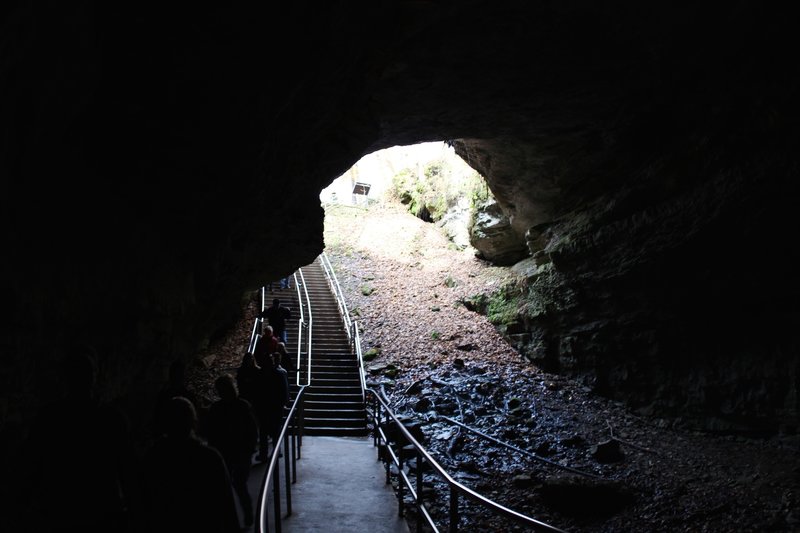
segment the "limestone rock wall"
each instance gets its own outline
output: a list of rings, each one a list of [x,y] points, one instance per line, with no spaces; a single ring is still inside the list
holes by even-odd
[[[526,357],[549,369],[579,377],[600,393],[626,401],[645,413],[676,418],[696,427],[722,431],[795,432],[798,423],[799,345],[793,333],[800,325],[795,303],[800,295],[800,282],[793,272],[800,252],[786,240],[799,227],[792,210],[798,198],[795,157],[787,147],[796,134],[782,117],[794,116],[795,108],[787,93],[775,92],[769,99],[777,114],[768,118],[743,94],[738,106],[723,110],[721,102],[710,112],[693,107],[693,119],[678,113],[660,123],[670,134],[661,133],[657,139],[669,147],[652,146],[644,150],[634,136],[618,139],[608,158],[625,161],[614,169],[627,177],[623,183],[604,182],[607,190],[586,202],[587,188],[565,192],[542,212],[536,187],[525,184],[539,180],[538,172],[519,166],[513,192],[494,180],[494,166],[480,167],[495,195],[513,205],[509,216],[533,222],[524,233],[531,256],[516,267],[524,278],[525,301],[520,310],[520,324],[508,337]],[[456,149],[465,155],[475,153],[475,141],[459,141]],[[551,152],[551,165],[559,167],[560,152]],[[534,200],[527,204],[521,190],[531,191]]]

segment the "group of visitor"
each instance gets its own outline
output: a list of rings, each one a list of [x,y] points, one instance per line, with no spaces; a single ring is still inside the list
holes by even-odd
[[[31,532],[167,532],[184,531],[218,533],[237,532],[253,526],[255,516],[248,481],[253,463],[266,461],[280,449],[279,436],[290,401],[289,376],[295,369],[286,347],[286,324],[292,313],[277,300],[259,316],[266,321],[252,353],[245,353],[235,375],[223,374],[213,383],[218,399],[202,402],[187,386],[184,362],[175,360],[169,367],[168,380],[156,396],[147,438],[137,446],[129,419],[113,404],[99,400],[97,393],[98,357],[91,346],[77,346],[66,353],[59,368],[62,391],[54,391],[54,401],[42,407],[29,436],[25,460],[20,463],[19,513],[39,517],[30,527]]]

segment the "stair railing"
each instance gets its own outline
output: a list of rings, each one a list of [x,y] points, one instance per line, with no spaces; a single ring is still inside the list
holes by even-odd
[[[327,254],[323,251],[319,258],[331,290],[336,300],[338,308],[343,320],[345,330],[346,330],[351,347],[357,358],[362,399],[362,403],[366,406],[366,377],[360,339],[360,331],[357,321],[351,319],[342,290]]]
[[[360,339],[359,324],[354,320],[352,324],[353,334],[353,340],[354,350],[356,354],[359,372],[359,376],[361,385],[362,401],[366,407],[366,391],[367,387],[366,382],[366,377]]]
[[[348,335],[348,339],[352,344],[353,340],[352,322],[350,315],[346,305],[344,295],[337,278],[334,270],[324,250],[320,256],[320,262],[325,274],[327,280],[338,304],[339,311],[344,323],[344,327]]]
[[[454,479],[444,469],[411,434],[390,408],[385,398],[373,389],[366,389],[373,401],[373,406],[370,412],[372,417],[374,443],[378,448],[385,465],[386,475],[386,484],[390,483],[391,465],[394,464],[397,470],[397,496],[400,516],[404,514],[405,498],[403,494],[407,491],[418,510],[417,517],[417,531],[423,531],[423,519],[433,531],[439,531],[425,503],[423,473],[430,472],[445,481],[449,488],[448,531],[454,533],[458,531],[460,519],[459,499],[463,497],[476,503],[494,513],[505,517],[532,530],[564,533],[562,530],[503,506],[465,486]],[[409,445],[413,446],[416,463],[414,470],[416,474],[413,483],[405,469],[405,464],[408,460],[405,451]],[[387,434],[389,426],[397,432],[393,437]],[[393,443],[397,449],[392,448]]]
[[[320,257],[325,273],[338,304],[356,352],[360,371],[362,391],[373,428],[373,444],[379,449],[379,457],[384,461],[386,473],[386,484],[390,483],[391,465],[395,465],[397,471],[398,481],[396,490],[400,516],[404,514],[405,498],[403,493],[408,492],[418,510],[417,517],[417,531],[423,531],[423,519],[433,531],[439,531],[425,503],[423,496],[423,472],[427,465],[432,473],[437,475],[445,481],[449,489],[448,532],[457,533],[460,521],[459,498],[463,497],[476,503],[492,512],[506,517],[517,523],[537,531],[564,533],[562,530],[508,508],[476,492],[453,479],[447,472],[409,432],[388,405],[388,401],[377,392],[366,385],[363,356],[361,352],[359,327],[356,321],[351,321],[347,309],[344,296],[327,255],[323,252]],[[405,460],[403,447],[412,444],[416,458],[415,479],[413,483],[405,470]],[[390,425],[396,428],[399,434],[392,438],[387,434],[387,429]],[[373,399],[371,409],[366,403],[366,394]],[[397,450],[392,449],[393,444],[397,446]]]
[[[254,323],[249,343],[247,350],[247,353],[254,354],[256,345],[258,338],[259,333],[262,331],[263,318],[255,318]],[[266,287],[262,286],[260,292],[260,307],[259,312],[263,312],[265,309],[265,288]]]
[[[293,274],[299,305],[299,314],[297,347],[298,374],[297,383],[299,387],[292,405],[287,414],[277,441],[281,444],[273,451],[268,468],[262,481],[256,511],[256,532],[261,533],[269,533],[269,488],[272,484],[273,522],[276,533],[281,533],[281,470],[278,463],[280,456],[284,457],[284,471],[286,516],[292,515],[291,487],[297,480],[297,461],[301,456],[304,421],[304,396],[305,390],[311,379],[311,344],[312,322],[309,297],[302,269]],[[301,384],[299,377],[304,329],[306,330],[308,359],[307,384]],[[256,317],[248,349],[252,354],[257,344],[263,319]],[[266,310],[266,287],[261,287],[261,311]],[[304,312],[303,295],[306,300],[308,313]]]
[[[301,445],[303,418],[302,408],[306,386],[301,386],[287,415],[278,438],[279,446],[272,454],[268,468],[262,481],[256,509],[256,533],[270,533],[269,520],[269,488],[272,484],[273,516],[274,529],[276,533],[281,533],[281,470],[278,464],[279,459],[282,455],[284,459],[284,474],[286,513],[287,518],[292,512],[291,485],[297,482],[297,461],[301,456]]]
[[[298,269],[294,276],[300,313],[300,318],[298,324],[296,385],[301,386],[306,386],[311,384],[312,374],[312,336],[313,318],[312,314],[309,294],[302,269]],[[301,383],[302,351],[303,335],[304,328],[306,331],[306,339],[307,347],[306,352],[307,358],[306,362],[307,366],[306,377],[305,383]],[[307,315],[304,311],[303,296],[305,296]]]

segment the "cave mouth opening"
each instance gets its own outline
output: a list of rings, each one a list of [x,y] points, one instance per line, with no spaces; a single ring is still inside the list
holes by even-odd
[[[467,212],[478,203],[487,200],[491,195],[484,178],[457,154],[449,143],[438,141],[386,148],[365,155],[346,172],[337,178],[319,194],[323,205],[347,205],[367,207],[372,205],[397,202],[405,206],[409,212],[425,222],[436,223],[453,216],[455,212],[461,212],[465,230],[469,222]]]

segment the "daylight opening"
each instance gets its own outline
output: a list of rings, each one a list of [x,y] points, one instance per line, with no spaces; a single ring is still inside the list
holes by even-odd
[[[439,225],[453,245],[462,250],[470,246],[470,228],[473,223],[476,209],[489,200],[491,195],[484,179],[444,142],[430,142],[407,146],[399,146],[373,152],[365,156],[321,192],[320,199],[326,210],[334,206],[387,207],[393,205],[406,210],[421,220]]]

